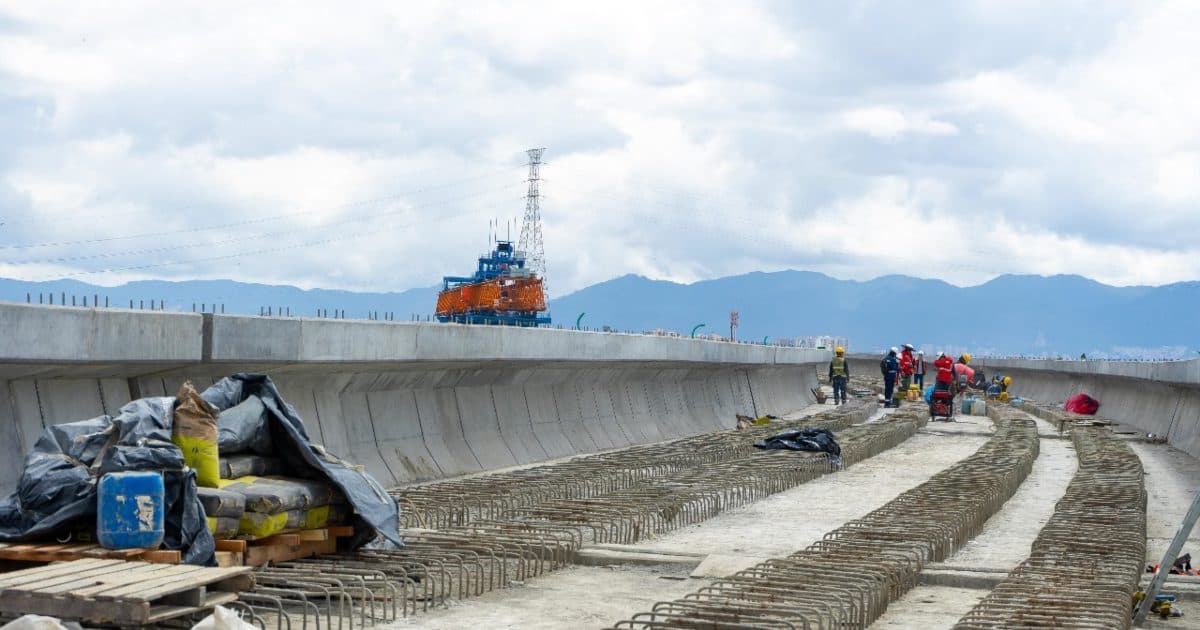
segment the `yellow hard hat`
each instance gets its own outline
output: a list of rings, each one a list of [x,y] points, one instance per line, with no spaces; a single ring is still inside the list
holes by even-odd
[[[963,352],[962,357],[964,363],[968,363],[970,362],[972,358],[970,353]]]
[[[839,346],[835,348],[835,352],[838,354],[843,354],[845,351],[843,347]]]
[[[1010,376],[1005,376],[1003,380],[1004,385],[1007,386],[1011,385],[1012,380]]]

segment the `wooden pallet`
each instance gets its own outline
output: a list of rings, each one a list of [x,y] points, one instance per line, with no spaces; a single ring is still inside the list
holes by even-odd
[[[335,526],[325,528],[280,534],[257,540],[216,540],[218,562],[232,564],[239,558],[244,565],[253,567],[260,566],[273,562],[284,562],[317,555],[336,553],[337,549],[337,539],[354,536],[353,526]]]
[[[101,625],[145,625],[201,611],[236,600],[238,592],[253,589],[254,581],[250,567],[208,568],[189,565],[169,565],[111,559],[87,559],[52,564],[0,575],[0,612],[9,615],[37,614]]]
[[[87,559],[104,559],[125,560],[142,559],[149,562],[175,564],[179,563],[179,551],[134,549],[122,550],[110,550],[94,544],[16,544],[0,543],[0,560],[35,562],[54,562]]]

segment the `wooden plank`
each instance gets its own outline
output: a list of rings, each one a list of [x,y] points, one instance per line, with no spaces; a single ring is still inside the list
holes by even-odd
[[[109,559],[127,559],[134,558],[142,554],[145,550],[140,549],[118,550],[112,550],[101,547],[95,547],[95,548],[80,552],[82,556],[89,557],[93,557]]]
[[[216,551],[215,555],[217,566],[223,568],[227,567],[242,566],[243,564],[243,556],[242,552],[224,551]]]
[[[238,596],[234,593],[209,593],[201,607],[194,607],[163,605],[151,606],[146,617],[146,624],[156,624],[177,617],[199,612],[236,601]]]
[[[248,572],[247,567],[217,568],[193,567],[197,572],[181,572],[166,579],[155,579],[152,584],[137,584],[125,586],[117,589],[95,594],[95,599],[119,599],[127,601],[152,601],[163,596],[206,585]],[[178,565],[172,568],[182,569],[185,565]]]
[[[293,547],[299,546],[302,541],[299,534],[290,533],[288,534],[278,534],[268,537],[250,541],[250,546],[266,546],[281,545]]]
[[[243,540],[215,540],[215,546],[216,550],[221,551],[244,553],[248,546],[247,541]]]
[[[6,589],[58,576],[65,575],[73,578],[89,574],[93,571],[101,572],[111,570],[114,566],[126,564],[118,560],[82,560],[23,570],[5,575],[0,580],[0,589]]]
[[[334,526],[327,528],[330,536],[339,538],[344,537],[353,537],[355,533],[353,526]]]
[[[150,565],[164,567],[163,571],[157,572],[147,580],[139,580],[135,582],[111,585],[107,588],[90,592],[88,596],[100,600],[149,601],[156,597],[181,591],[205,583],[205,581],[196,582],[196,576],[208,571],[218,571],[222,569],[210,569],[193,565]]]
[[[304,543],[301,548],[304,556],[332,554],[337,552],[337,539],[330,538],[324,541],[316,541]]]
[[[168,605],[198,607],[203,606],[207,597],[207,588],[203,585],[198,587],[167,595],[156,601],[155,604],[162,605]]]
[[[102,572],[93,572],[89,575],[70,575],[62,576],[36,584],[16,589],[36,594],[49,595],[100,588],[111,588],[110,584],[144,580],[147,575],[154,573],[154,568],[160,565],[135,565],[131,563],[122,563],[122,566],[106,569]]]
[[[155,550],[149,551],[142,554],[139,559],[144,562],[164,564],[179,564],[181,561],[181,551],[177,550]]]
[[[309,555],[302,551],[301,546],[270,545],[272,546],[253,546],[248,548],[244,557],[246,566],[261,566],[269,562],[283,562],[297,559]]]
[[[173,570],[176,565],[147,564],[138,563],[136,570],[132,570],[107,576],[100,576],[88,582],[75,583],[65,594],[75,597],[90,597],[97,593],[111,590],[127,584],[153,584],[155,580],[172,575],[177,572]]]
[[[208,585],[209,592],[236,592],[238,593],[253,590],[256,584],[256,580],[255,575],[251,572],[246,572]]]
[[[319,542],[327,540],[330,538],[329,531],[326,529],[316,529],[314,530],[303,530],[298,532],[301,542]]]

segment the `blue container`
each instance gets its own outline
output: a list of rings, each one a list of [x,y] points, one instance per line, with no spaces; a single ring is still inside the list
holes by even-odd
[[[102,546],[109,549],[157,548],[164,539],[164,484],[161,474],[154,472],[122,472],[105,474],[98,485],[97,526],[97,538]]]

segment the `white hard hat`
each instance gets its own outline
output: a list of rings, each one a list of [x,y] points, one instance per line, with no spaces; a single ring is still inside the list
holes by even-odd
[[[894,353],[898,353],[899,351],[897,347],[891,347],[890,350],[890,352]]]
[[[946,356],[944,351],[939,351],[937,356],[940,358]]]
[[[906,349],[913,350],[914,348],[915,347],[911,344],[906,343],[904,346]]]
[[[922,350],[921,350],[916,353],[919,355],[923,355],[926,353]]]

